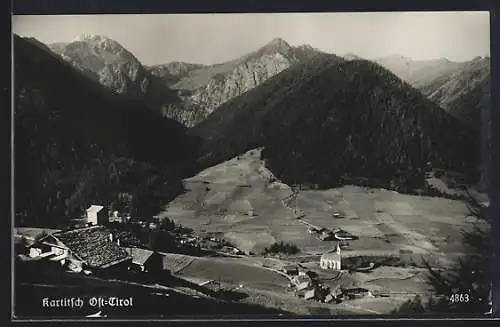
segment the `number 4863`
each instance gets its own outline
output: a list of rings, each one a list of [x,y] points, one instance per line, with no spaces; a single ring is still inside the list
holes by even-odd
[[[469,294],[465,293],[466,294],[452,294],[450,297],[450,302],[453,303],[468,303],[470,300]]]

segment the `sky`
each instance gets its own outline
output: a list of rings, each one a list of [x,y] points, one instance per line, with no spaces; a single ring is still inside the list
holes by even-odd
[[[13,32],[21,36],[35,37],[43,43],[70,42],[82,33],[106,36],[117,41],[130,51],[145,65],[149,65],[180,61],[204,64],[212,64],[224,62],[258,49],[276,37],[282,38],[292,45],[308,44],[323,51],[340,55],[352,53],[367,59],[372,59],[392,55],[401,55],[417,60],[444,58],[455,61],[466,61],[478,56],[490,55],[490,24],[488,12],[383,12],[377,13],[288,13],[266,14],[191,14],[135,15],[13,16]]]

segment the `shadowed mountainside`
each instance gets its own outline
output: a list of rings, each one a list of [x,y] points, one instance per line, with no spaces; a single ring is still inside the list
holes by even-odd
[[[403,190],[423,186],[424,166],[429,162],[438,167],[465,172],[475,177],[478,156],[476,138],[473,131],[427,99],[418,91],[378,64],[362,60],[345,61],[335,56],[324,56],[300,65],[296,65],[275,76],[252,90],[224,104],[203,122],[191,130],[193,134],[201,136],[207,140],[200,161],[209,165],[229,158],[252,148],[263,146],[263,156],[269,167],[277,177],[288,183],[318,184],[322,187],[337,185],[343,176],[364,177],[387,187],[396,186]]]
[[[89,78],[36,41],[15,36],[14,41],[15,77],[15,153],[16,223],[51,225],[78,214],[91,201],[110,202],[121,192],[127,192],[139,198],[156,191],[173,196],[183,190],[178,172],[172,167],[190,161],[199,141],[185,135],[185,128],[176,122],[165,118],[135,98],[118,95]]]
[[[428,81],[419,88],[423,94],[427,96],[451,114],[479,130],[481,123],[481,108],[490,106],[490,58],[475,58],[474,60],[463,63],[455,69],[447,73]]]
[[[478,131],[481,145],[481,180],[480,187],[486,190],[489,179],[488,165],[491,148],[491,94],[490,57],[483,58],[477,57],[470,61],[462,63],[453,70],[442,74],[430,80],[421,82],[419,88],[421,92],[449,113],[474,129]]]

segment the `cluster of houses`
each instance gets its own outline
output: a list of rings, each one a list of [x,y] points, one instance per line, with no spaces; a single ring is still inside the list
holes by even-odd
[[[369,296],[373,296],[369,290],[361,288],[344,289],[340,287],[332,288],[326,285],[321,284],[315,279],[317,275],[315,272],[308,270],[302,271],[295,265],[283,267],[282,271],[291,277],[289,287],[294,289],[295,295],[306,300],[312,300],[324,303],[329,303],[334,302],[338,303],[344,300],[364,297]],[[320,268],[324,270],[342,271],[341,258],[341,248],[338,243],[334,252],[326,253],[321,256],[320,263]]]
[[[315,278],[317,274],[308,270],[300,270],[295,264],[290,266],[286,266],[282,268],[282,272],[290,276],[290,287],[294,289],[295,295],[303,298],[306,300],[314,300],[326,303],[339,300],[343,292],[338,289],[331,289],[328,287],[317,282]],[[341,260],[341,248],[339,243],[338,243],[334,252],[323,254],[320,259],[320,267],[325,270],[342,271]]]
[[[312,235],[316,236],[319,240],[324,241],[333,241],[331,240],[344,241],[353,240],[357,238],[353,235],[339,228],[336,228],[332,230],[324,228],[312,227],[312,226],[308,228],[308,232]]]
[[[126,247],[121,244],[117,234],[113,234],[107,225],[114,222],[125,223],[131,223],[130,216],[122,217],[116,212],[109,214],[102,205],[91,205],[86,211],[85,217],[73,228],[64,231],[30,228],[18,228],[16,237],[24,246],[18,256],[23,262],[45,262],[56,263],[64,269],[75,272],[81,272],[88,274],[98,271],[106,271],[123,269],[140,271],[163,270],[162,255],[154,251],[137,247]],[[212,250],[234,255],[242,255],[242,251],[213,237],[202,238],[196,235],[184,234],[179,235],[180,244],[184,245]],[[148,225],[149,229],[155,229],[158,225],[157,219],[150,222],[135,222]]]
[[[111,219],[102,206],[92,205],[86,210],[86,226],[62,231],[58,230],[51,230],[48,234],[46,230],[42,230],[43,234],[33,237],[32,235],[36,229],[30,228],[18,228],[16,237],[23,245],[23,250],[17,255],[20,260],[27,263],[52,263],[68,271],[90,274],[97,272],[106,272],[118,270],[135,270],[143,272],[162,271],[164,259],[160,253],[146,249],[121,246],[120,242],[106,226]]]
[[[250,254],[243,251],[233,246],[227,242],[217,237],[212,236],[208,236],[202,237],[196,236],[198,243],[197,245],[203,249],[215,251],[228,255],[239,255]]]

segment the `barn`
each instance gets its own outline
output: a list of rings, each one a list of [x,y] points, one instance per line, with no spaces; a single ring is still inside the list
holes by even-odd
[[[29,254],[31,258],[43,257],[47,260],[59,262],[61,266],[72,271],[79,272],[84,269],[88,270],[99,271],[124,267],[131,261],[130,255],[114,241],[111,232],[106,228],[102,226],[91,226],[72,230],[57,232],[42,238],[30,247]]]
[[[104,209],[104,207],[99,205],[91,205],[86,211],[86,216],[88,225],[105,225],[109,222],[109,218],[108,215]]]
[[[139,248],[133,247],[129,247],[124,249],[130,256],[132,258],[130,268],[135,271],[144,272],[155,273],[159,272],[163,270],[163,255],[155,251]]]

